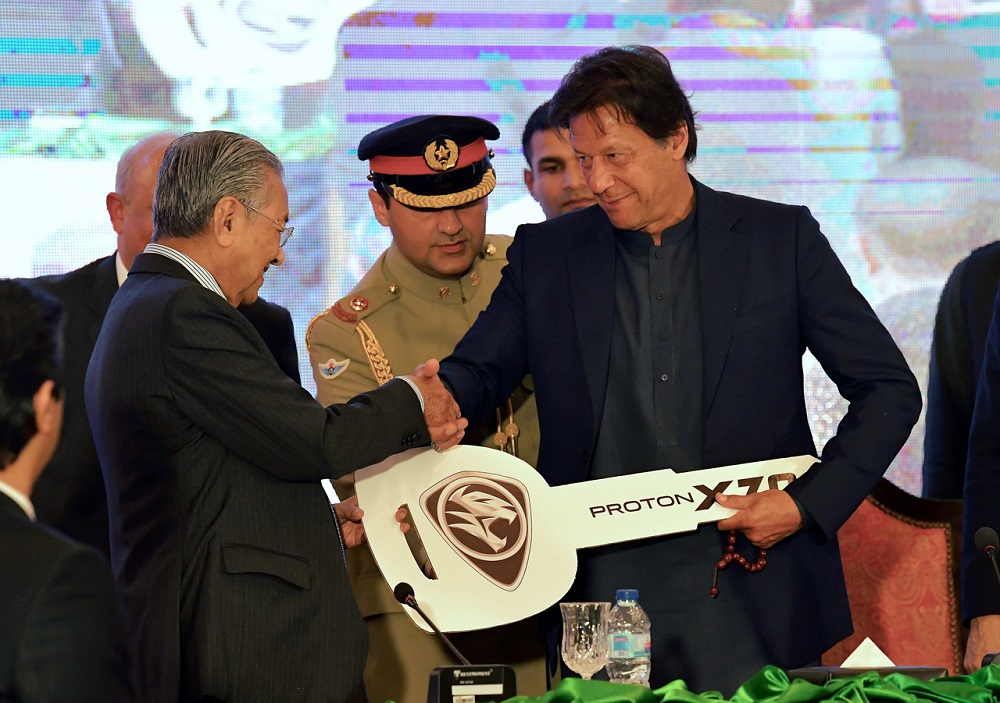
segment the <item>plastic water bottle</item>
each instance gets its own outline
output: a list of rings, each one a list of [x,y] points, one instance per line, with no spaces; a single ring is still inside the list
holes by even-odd
[[[606,670],[612,682],[643,685],[648,688],[651,663],[650,621],[647,615],[638,603],[638,591],[634,589],[619,589],[616,594],[616,604],[610,612],[609,621],[610,655]]]

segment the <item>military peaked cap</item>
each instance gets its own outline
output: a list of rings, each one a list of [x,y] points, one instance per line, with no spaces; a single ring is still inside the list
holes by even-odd
[[[470,116],[425,115],[404,119],[375,130],[364,137],[358,146],[358,159],[369,161],[369,178],[379,190],[387,193],[401,203],[410,207],[440,209],[459,206],[485,197],[495,188],[496,179],[491,160],[493,153],[486,145],[486,141],[499,138],[499,129],[487,120]]]

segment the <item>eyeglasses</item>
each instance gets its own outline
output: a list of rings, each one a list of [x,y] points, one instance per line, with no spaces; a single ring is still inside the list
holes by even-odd
[[[294,227],[284,225],[278,221],[271,218],[266,215],[258,209],[251,205],[242,201],[240,201],[244,206],[254,211],[265,219],[271,222],[279,228],[279,248],[283,248],[293,233]]]

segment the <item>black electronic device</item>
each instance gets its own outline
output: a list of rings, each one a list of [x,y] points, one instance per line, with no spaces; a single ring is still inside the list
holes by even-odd
[[[516,695],[516,676],[512,667],[504,665],[472,665],[423,611],[416,600],[414,590],[410,584],[401,581],[393,590],[394,597],[401,603],[415,610],[459,661],[463,665],[437,667],[430,672],[428,692],[428,703],[485,703],[505,700]]]
[[[482,703],[506,700],[516,695],[516,679],[514,670],[510,666],[500,665],[465,665],[457,666],[437,667],[431,671],[428,692],[428,703]]]

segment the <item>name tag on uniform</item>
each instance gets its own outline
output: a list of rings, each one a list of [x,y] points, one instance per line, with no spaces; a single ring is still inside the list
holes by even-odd
[[[717,521],[736,513],[715,503],[715,493],[746,495],[768,489],[782,489],[818,461],[812,456],[802,456],[679,473],[667,469],[551,487],[530,465],[507,453],[476,446],[460,446],[439,454],[429,449],[413,449],[356,472],[355,485],[367,538],[379,567],[391,588],[403,581],[410,584],[421,607],[443,631],[466,631],[498,626],[528,617],[559,601],[575,580],[578,549],[695,530],[699,524]],[[429,578],[415,559],[394,515],[402,505],[407,508],[437,578]],[[412,609],[404,608],[418,626],[427,631],[431,630]]]

